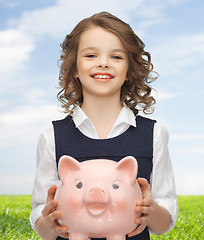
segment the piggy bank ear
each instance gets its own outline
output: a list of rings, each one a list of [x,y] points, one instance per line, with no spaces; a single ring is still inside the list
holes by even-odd
[[[137,175],[138,171],[138,165],[137,161],[134,157],[130,156],[129,156],[127,157],[126,157],[122,159],[118,162],[116,167],[117,171],[120,171],[127,179],[129,183],[134,183],[136,180]]]
[[[76,171],[81,169],[80,163],[75,159],[69,156],[63,155],[65,156],[62,156],[59,160],[58,169],[60,178],[62,182],[63,183],[64,183],[67,177],[71,172]]]

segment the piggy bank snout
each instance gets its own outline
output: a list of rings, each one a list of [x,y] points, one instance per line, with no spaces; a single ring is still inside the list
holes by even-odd
[[[107,194],[105,190],[106,189],[104,189],[100,187],[94,187],[92,188],[88,191],[87,198],[88,201],[97,201],[106,202],[107,200]]]
[[[93,215],[99,215],[103,213],[107,207],[107,206],[109,202],[109,197],[108,193],[104,188],[98,187],[93,187],[87,192],[86,199],[86,205],[89,212],[90,213]]]

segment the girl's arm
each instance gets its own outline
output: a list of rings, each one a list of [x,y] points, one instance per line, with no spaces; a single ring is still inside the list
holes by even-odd
[[[42,216],[37,220],[35,228],[39,236],[44,240],[54,240],[59,236],[63,237],[68,239],[69,235],[68,232],[67,234],[68,228],[66,226],[62,226],[58,224],[58,220],[62,217],[62,213],[61,211],[57,211],[56,209],[58,205],[58,202],[55,198],[54,200],[57,187],[56,185],[52,185],[48,191],[47,199],[46,204],[42,212]]]
[[[56,166],[55,153],[54,132],[52,127],[42,133],[40,137],[38,142],[37,155],[37,169],[34,184],[31,202],[32,204],[32,211],[30,216],[30,220],[32,228],[40,235],[42,239],[56,239],[58,233],[64,232],[64,228],[60,228],[59,224],[56,223],[56,220],[60,218],[62,214],[58,211],[55,211],[58,203],[54,198],[56,189],[56,185],[58,184],[59,180]],[[68,235],[58,234],[67,237]],[[49,187],[54,184],[55,186]]]
[[[134,231],[128,234],[129,237],[136,235],[140,233],[144,230],[146,226],[153,232],[158,235],[160,235],[164,233],[169,229],[171,222],[171,218],[169,213],[165,208],[158,205],[152,198],[150,185],[148,184],[147,180],[143,178],[139,178],[138,181],[141,186],[142,196],[142,200],[137,201],[135,211],[138,213],[142,214],[141,217],[135,218],[135,222],[138,226]]]
[[[150,181],[151,189],[151,194],[154,201],[160,206],[166,209],[169,213],[171,217],[171,223],[169,227],[166,232],[167,232],[174,228],[176,221],[178,213],[178,204],[176,192],[175,181],[168,147],[169,140],[169,136],[168,132],[165,127],[156,122],[154,129],[153,156],[153,168]],[[151,233],[156,234],[152,230]]]
[[[137,203],[136,210],[138,211],[142,211],[143,215],[141,219],[136,221],[145,222],[152,234],[162,234],[167,232],[173,228],[175,224],[177,218],[178,212],[178,204],[177,200],[175,187],[174,176],[169,155],[168,146],[168,133],[166,129],[162,126],[156,122],[154,129],[153,156],[153,168],[150,181],[151,187],[151,193],[150,190],[150,186],[145,179],[140,179],[140,183],[143,187],[142,190],[144,199],[140,202]],[[139,228],[138,226],[138,230],[135,234],[135,231],[133,235],[139,233]],[[144,223],[140,228],[141,230],[144,226]],[[156,219],[155,221],[151,221],[152,219]]]

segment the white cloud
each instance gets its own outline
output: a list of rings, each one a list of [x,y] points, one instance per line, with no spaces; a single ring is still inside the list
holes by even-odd
[[[32,189],[34,178],[34,173],[31,174],[15,175],[0,176],[0,195],[18,194],[30,194],[32,193]]]
[[[156,90],[158,91],[153,91],[151,95],[156,99],[160,101],[163,100],[171,99],[177,96],[178,95],[174,93],[169,91],[170,92],[165,91],[161,89]]]
[[[173,133],[175,134],[171,134],[171,138],[174,140],[182,141],[185,140],[183,141],[188,140],[186,141],[191,140],[204,140],[204,135],[202,134],[179,134]]]
[[[4,0],[0,0],[0,4],[1,4],[6,7],[11,8],[15,8],[18,4],[18,3],[14,1]]]
[[[190,147],[183,149],[178,149],[173,152],[176,154],[180,154],[184,156],[187,155],[187,156],[191,155],[191,154],[196,156],[197,154],[203,156],[204,152],[204,147],[202,146],[198,146],[194,147]]]
[[[134,0],[127,2],[123,0],[111,0],[113,1],[106,0],[100,1],[88,0],[84,1],[80,0],[76,1],[58,0],[56,4],[47,8],[24,12],[20,19],[10,19],[10,26],[14,27],[33,36],[50,36],[53,38],[61,39],[66,34],[71,31],[76,24],[82,19],[91,15],[98,12],[104,11],[108,11],[124,20],[124,21],[129,22],[131,21],[131,17],[136,18],[138,23],[137,26],[142,29],[138,29],[139,32],[143,32],[143,28],[146,28],[165,20],[164,11],[169,5],[176,4],[169,1],[159,1],[151,0],[147,6],[146,1],[140,0],[134,1]]]
[[[184,156],[187,158],[192,157],[192,155],[196,156],[197,161],[199,155],[202,162],[203,159],[204,149],[204,134],[200,133],[193,134],[187,133],[189,134],[183,133],[179,133],[181,134],[175,133],[171,133],[170,136],[171,141],[175,143],[175,147],[174,152],[175,155]],[[178,145],[178,142],[180,144]],[[190,145],[188,144],[191,143]]]
[[[34,88],[28,91],[26,91],[24,95],[27,102],[35,104],[40,103],[42,103],[43,105],[43,101],[47,96],[48,98],[48,93],[51,93],[44,90],[41,88]]]
[[[204,186],[203,184],[204,180],[204,175],[198,174],[188,174],[190,175],[182,176],[176,176],[176,184],[177,194],[180,195],[204,195]]]
[[[18,127],[23,126],[25,127],[34,124],[39,123],[46,120],[55,112],[56,114],[56,106],[54,105],[45,105],[43,106],[27,106],[19,107],[15,109],[12,111],[6,112],[3,114],[1,114],[0,121],[0,123],[4,126]]]
[[[87,17],[95,13],[103,10],[110,11],[117,13],[121,16],[127,18],[127,14],[124,8],[119,8],[123,5],[127,5],[122,1],[117,1],[115,0],[111,1],[107,0],[101,1],[96,3],[96,2],[92,0],[82,1],[76,1],[58,0],[56,5],[52,6],[42,9],[35,10],[31,12],[24,12],[20,19],[14,19],[10,20],[10,25],[13,26],[22,31],[28,33],[33,36],[50,36],[54,38],[60,39],[66,35],[82,18]]]
[[[157,71],[163,76],[176,75],[180,76],[184,72],[186,67],[193,69],[198,68],[200,69],[200,64],[204,59],[204,33],[199,33],[201,34],[187,35],[181,36],[167,39],[165,43],[158,46],[152,49],[152,55],[154,58],[153,62],[156,67]]]
[[[0,68],[0,80],[1,82],[5,82],[5,80],[12,78],[21,72],[25,69],[26,62],[29,61],[30,57],[30,53],[32,52],[34,48],[34,44],[32,38],[28,36],[28,35],[21,31],[12,29],[9,29],[4,31],[0,31],[0,53],[1,51],[0,58],[1,65]]]
[[[15,143],[21,145],[30,142],[35,142],[38,137],[43,130],[51,126],[51,121],[55,119],[61,119],[66,116],[57,110],[57,106],[50,104],[51,105],[35,106],[25,106],[16,108],[13,110],[5,112],[0,115],[0,147],[11,146]]]

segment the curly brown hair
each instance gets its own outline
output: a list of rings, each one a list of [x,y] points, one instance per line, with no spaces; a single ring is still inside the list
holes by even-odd
[[[81,34],[86,30],[94,26],[98,26],[116,35],[121,41],[127,51],[128,57],[128,66],[127,77],[128,81],[125,81],[121,89],[121,103],[125,103],[134,113],[136,116],[141,109],[145,113],[152,113],[155,109],[151,106],[157,101],[150,95],[152,90],[149,84],[157,78],[157,73],[153,71],[153,65],[151,62],[151,57],[149,53],[144,50],[145,45],[135,33],[130,26],[130,25],[124,22],[115,16],[107,12],[102,12],[86,18],[78,23],[71,33],[66,36],[62,44],[60,45],[62,49],[60,70],[59,77],[59,85],[61,90],[57,95],[58,100],[61,102],[65,113],[71,114],[76,105],[81,105],[83,101],[82,89],[80,80],[75,77],[77,72],[77,53]],[[156,73],[156,77],[152,77],[151,73]]]

